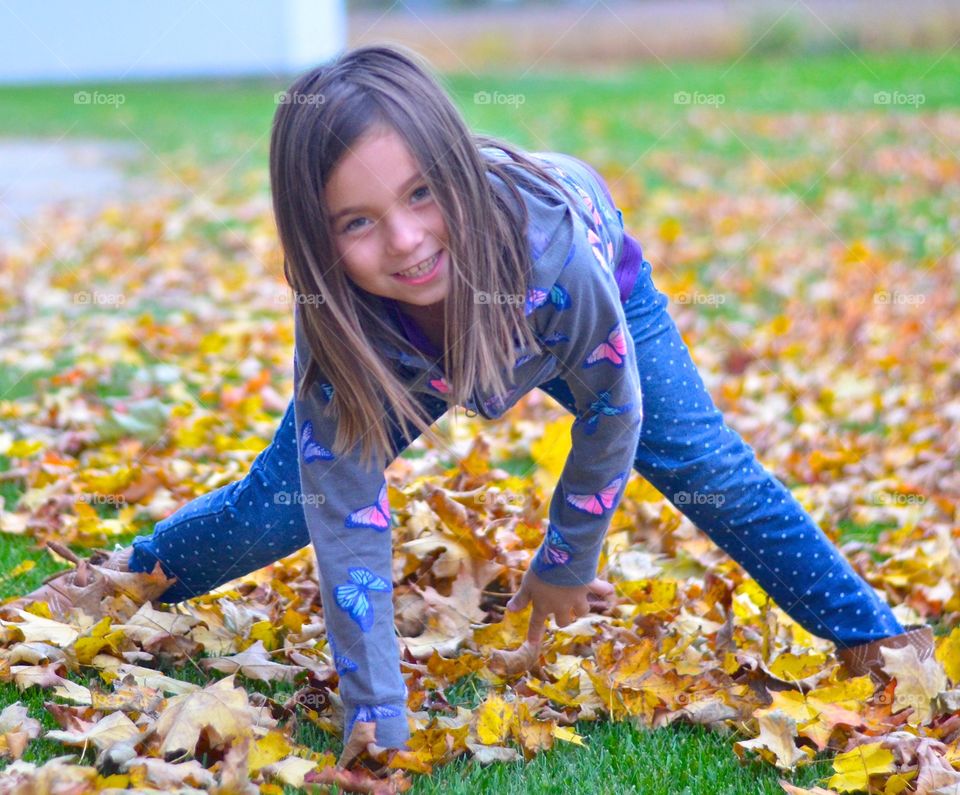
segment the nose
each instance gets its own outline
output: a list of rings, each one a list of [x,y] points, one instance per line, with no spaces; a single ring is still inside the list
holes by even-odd
[[[414,213],[409,212],[404,208],[393,213],[388,223],[388,231],[386,244],[389,254],[396,256],[403,256],[415,251],[420,247],[425,234],[424,226]]]

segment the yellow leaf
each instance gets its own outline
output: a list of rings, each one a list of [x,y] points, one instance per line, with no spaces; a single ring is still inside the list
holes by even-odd
[[[477,711],[477,735],[481,742],[488,745],[494,745],[502,743],[509,733],[511,723],[514,713],[514,706],[498,695],[492,693],[480,706]]]
[[[22,439],[14,442],[9,446],[6,455],[11,458],[23,458],[28,457],[40,450],[43,446],[42,442]]]
[[[842,793],[866,790],[870,776],[893,772],[894,766],[894,758],[891,751],[883,747],[881,742],[863,744],[848,752],[839,754],[833,759],[833,766],[836,773],[828,780],[828,786]]]
[[[552,731],[554,736],[558,739],[579,745],[584,746],[583,738],[571,729],[559,726],[554,726]]]
[[[247,761],[249,774],[253,775],[263,767],[274,763],[292,754],[293,748],[287,738],[281,731],[273,730],[254,741],[250,747]]]
[[[573,417],[566,417],[547,424],[538,437],[530,445],[531,456],[541,469],[545,470],[548,475],[554,479],[558,479],[569,454],[572,445],[571,432]]]
[[[659,237],[666,243],[671,243],[677,240],[680,236],[682,232],[682,227],[678,219],[672,217],[668,217],[661,222],[659,230]]]
[[[824,653],[811,652],[801,655],[790,653],[785,653],[776,658],[769,666],[769,670],[776,676],[787,681],[793,681],[805,678],[815,673],[823,668],[828,656]]]
[[[955,684],[960,683],[960,627],[956,627],[947,637],[940,642],[935,651],[935,657],[941,664],[950,680]]]
[[[651,614],[671,609],[676,606],[677,598],[677,580],[662,578],[656,578],[623,582],[619,583],[619,587],[626,596],[636,603],[637,612],[643,614]]]
[[[280,645],[280,641],[276,630],[270,621],[265,620],[254,623],[251,627],[249,636],[252,641],[261,640],[265,648],[270,651],[277,649]]]

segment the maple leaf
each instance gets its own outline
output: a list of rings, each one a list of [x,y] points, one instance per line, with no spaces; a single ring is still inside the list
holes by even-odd
[[[201,666],[208,669],[213,669],[233,674],[239,672],[250,678],[267,682],[293,682],[296,677],[306,669],[300,666],[285,665],[274,662],[265,648],[262,641],[258,640],[242,652],[228,657],[206,658],[200,661]]]
[[[101,751],[114,743],[132,740],[140,736],[140,729],[122,712],[113,712],[82,731],[71,731],[51,730],[46,733],[45,738],[54,739],[69,745],[85,746],[90,742]]]
[[[884,669],[897,680],[894,698],[895,708],[913,707],[913,714],[907,719],[912,725],[918,725],[929,721],[933,713],[933,700],[947,688],[947,678],[941,663],[935,658],[928,658],[921,662],[915,647],[908,645],[900,649],[881,648],[885,661]]]
[[[809,758],[807,753],[796,745],[797,732],[795,720],[779,709],[758,714],[759,735],[753,739],[734,743],[735,750],[746,749],[764,749],[772,753],[777,767],[784,770],[792,770],[801,759]]]
[[[851,750],[837,755],[832,762],[835,773],[828,781],[829,786],[842,793],[868,789],[869,777],[893,771],[893,754],[883,746],[881,741],[859,745]]]
[[[40,721],[29,717],[26,707],[18,701],[5,707],[0,714],[0,756],[8,756],[19,760],[28,742],[39,735],[41,727]]]
[[[171,698],[155,723],[155,729],[162,740],[161,753],[167,759],[193,754],[201,733],[206,732],[211,747],[220,747],[234,739],[250,734],[252,729],[252,715],[246,691],[233,685],[235,676],[231,675],[200,690]]]

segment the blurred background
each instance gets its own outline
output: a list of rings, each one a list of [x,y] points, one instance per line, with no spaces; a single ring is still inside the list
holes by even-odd
[[[352,45],[377,42],[406,44],[428,59],[472,128],[534,151],[564,151],[585,159],[602,174],[646,258],[704,381],[730,427],[739,432],[908,624],[923,620],[943,631],[960,624],[960,433],[960,5],[954,0],[579,0],[575,2],[391,2],[164,0],[31,3],[0,1],[0,598],[32,589],[58,565],[39,550],[49,537],[81,550],[128,542],[188,500],[242,477],[270,440],[292,393],[292,305],[273,219],[266,162],[276,103],[295,75]],[[622,755],[600,740],[583,768],[543,768],[550,783],[593,777],[616,791],[644,790],[640,769],[674,792],[779,792],[778,772],[744,771],[723,739],[710,752],[667,727],[653,751],[629,735]],[[571,417],[536,389],[498,422],[467,421],[451,430],[451,446],[461,458],[481,433],[493,466],[510,471],[522,493],[548,492],[559,475]],[[672,558],[677,573],[718,551],[656,491],[635,476],[611,525],[611,547]],[[530,790],[530,766],[514,769],[506,789]],[[811,785],[825,769],[819,762],[790,777]],[[0,684],[0,703],[18,698],[13,683]],[[419,439],[403,457],[426,456]],[[52,743],[37,758],[64,753]],[[745,611],[754,589],[735,599]],[[466,791],[487,791],[464,776]]]

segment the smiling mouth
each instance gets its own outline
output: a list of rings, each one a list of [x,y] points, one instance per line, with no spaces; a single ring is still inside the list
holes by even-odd
[[[436,263],[441,252],[438,251],[428,259],[408,270],[397,272],[392,275],[408,278],[413,278],[424,274],[430,271]]]

